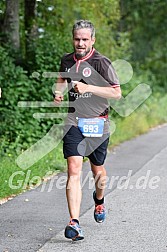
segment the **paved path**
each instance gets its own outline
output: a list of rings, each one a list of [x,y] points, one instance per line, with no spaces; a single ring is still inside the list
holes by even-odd
[[[8,202],[0,207],[0,252],[6,251],[13,252],[31,252],[38,251],[42,252],[63,251],[110,251],[116,252],[129,251],[167,251],[166,230],[167,214],[166,216],[167,199],[166,195],[167,185],[166,181],[167,171],[167,126],[163,126],[152,130],[148,133],[122,144],[109,154],[106,163],[107,171],[109,178],[106,193],[106,203],[108,210],[108,216],[106,222],[102,224],[95,223],[93,219],[93,205],[92,194],[93,188],[89,189],[89,183],[91,183],[91,176],[83,186],[83,196],[81,216],[81,224],[84,230],[85,235],[85,239],[76,243],[70,241],[64,238],[63,233],[64,227],[68,221],[68,214],[65,196],[65,189],[63,179],[66,174],[60,174],[53,182],[53,188],[50,181],[41,193],[43,187],[39,187],[35,190],[29,191]],[[89,173],[89,165],[85,162],[83,170],[83,180]],[[62,178],[61,183],[62,189],[58,189],[58,184]],[[122,176],[126,176],[121,184]],[[115,183],[110,183],[115,177]],[[50,192],[47,191],[52,188]]]
[[[127,190],[122,186],[125,189],[120,189],[121,186],[107,195],[106,199],[108,211],[108,217],[105,223],[101,224],[94,223],[93,214],[93,207],[81,217],[81,221],[83,228],[85,231],[85,240],[78,242],[72,242],[64,238],[64,231],[60,232],[42,247],[39,251],[42,252],[52,252],[56,251],[71,252],[75,251],[80,252],[90,251],[91,252],[99,252],[103,251],[108,252],[137,251],[163,252],[167,251],[167,224],[167,196],[166,198],[167,187],[166,176],[167,178],[167,147],[151,159],[139,172],[138,172],[130,179],[130,183]],[[148,177],[147,174],[151,174]]]

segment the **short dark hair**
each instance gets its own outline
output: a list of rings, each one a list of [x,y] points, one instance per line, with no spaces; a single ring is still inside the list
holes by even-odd
[[[90,21],[86,20],[77,20],[73,26],[72,33],[74,38],[74,31],[76,30],[85,28],[90,29],[91,33],[91,36],[92,38],[95,37],[95,30],[94,26]]]

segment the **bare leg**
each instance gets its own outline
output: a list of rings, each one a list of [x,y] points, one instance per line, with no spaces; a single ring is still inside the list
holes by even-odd
[[[96,197],[99,201],[100,200],[104,197],[104,193],[106,184],[106,171],[103,165],[99,166],[97,166],[91,163],[91,168],[94,176],[95,182],[96,193]]]
[[[81,171],[82,169],[83,157],[79,156],[72,156],[67,158],[68,170],[68,176],[66,188],[66,194],[70,218],[75,219],[79,219],[80,211],[80,207],[82,195],[80,180]]]

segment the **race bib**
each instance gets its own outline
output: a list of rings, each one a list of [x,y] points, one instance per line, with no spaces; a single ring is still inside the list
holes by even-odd
[[[105,119],[103,118],[78,118],[78,127],[83,135],[83,136],[88,137],[101,137],[103,134],[104,127],[104,123]]]

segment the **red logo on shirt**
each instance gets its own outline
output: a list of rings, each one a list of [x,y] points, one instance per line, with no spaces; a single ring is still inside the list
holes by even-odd
[[[83,73],[82,71],[84,77],[89,77],[90,76],[92,72],[91,73],[91,68],[87,67],[83,69]]]

